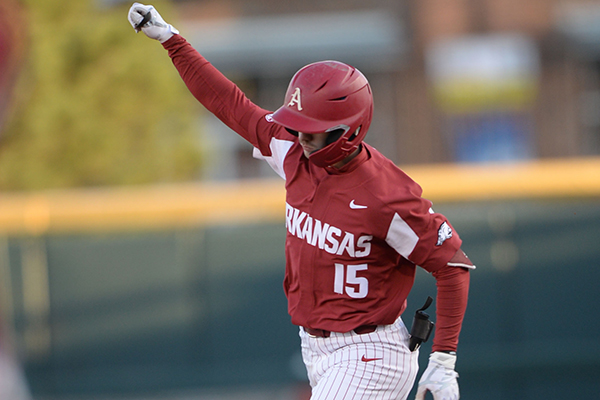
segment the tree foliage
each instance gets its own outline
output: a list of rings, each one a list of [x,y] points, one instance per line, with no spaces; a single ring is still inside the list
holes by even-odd
[[[149,183],[186,180],[196,177],[200,168],[201,153],[195,124],[199,106],[187,91],[161,44],[135,33],[126,18],[129,3],[111,7],[100,7],[98,0],[23,0],[28,18],[25,28],[29,31],[27,60],[17,85],[14,111],[0,137],[0,189],[17,190]],[[154,1],[166,20],[173,21],[169,4],[164,1]]]

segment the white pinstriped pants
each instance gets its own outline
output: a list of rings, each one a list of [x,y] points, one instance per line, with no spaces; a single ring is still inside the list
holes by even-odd
[[[300,332],[303,360],[306,366],[312,393],[311,400],[402,400],[407,398],[415,380],[418,370],[418,351],[410,352],[408,348],[409,334],[402,320],[399,317],[393,325],[378,326],[375,332],[359,335],[353,332],[343,333],[332,332],[329,338],[313,337],[300,328]]]

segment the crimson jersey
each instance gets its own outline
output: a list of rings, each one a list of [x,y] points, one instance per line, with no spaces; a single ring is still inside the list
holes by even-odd
[[[433,211],[430,202],[421,197],[422,191],[419,185],[373,147],[363,143],[362,152],[341,169],[317,167],[304,156],[298,139],[272,120],[271,113],[252,103],[232,82],[228,80],[178,34],[163,44],[192,94],[211,112],[255,147],[254,156],[263,159],[286,181],[286,268],[284,288],[288,301],[288,309],[294,325],[345,333],[361,325],[392,324],[406,307],[406,299],[413,284],[416,264],[433,273],[444,267],[460,248],[461,240],[444,216]],[[449,348],[455,348],[459,332],[455,330]],[[465,310],[459,315],[458,330]]]
[[[460,240],[442,215],[433,213],[430,202],[420,198],[421,188],[390,161],[373,148],[365,144],[360,154],[340,170],[318,167],[309,162],[295,138],[287,133],[292,143],[283,163],[286,179],[286,224],[287,228],[286,253],[287,264],[285,286],[292,321],[296,324],[309,327],[344,332],[361,325],[393,323],[405,307],[405,300],[413,284],[416,264],[433,271],[445,265],[460,247]]]

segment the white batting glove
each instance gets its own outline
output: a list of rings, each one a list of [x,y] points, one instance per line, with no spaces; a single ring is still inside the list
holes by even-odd
[[[166,23],[153,6],[135,2],[131,7],[128,14],[128,19],[133,28],[138,32],[141,30],[143,32],[150,38],[155,39],[163,43],[169,39],[175,34],[179,34],[179,31],[171,25]],[[140,26],[145,16],[150,13],[148,22]]]
[[[415,400],[424,400],[427,391],[432,393],[434,400],[458,400],[460,397],[457,379],[459,374],[455,371],[456,355],[442,352],[433,352],[430,356],[428,365],[421,378],[418,384],[418,388]]]

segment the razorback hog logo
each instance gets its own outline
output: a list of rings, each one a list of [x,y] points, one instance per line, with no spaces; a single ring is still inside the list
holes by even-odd
[[[296,88],[294,92],[288,105],[290,107],[296,106],[299,112],[303,110],[301,103],[301,95],[300,88]]]
[[[452,230],[447,222],[443,222],[438,230],[438,240],[436,244],[436,246],[440,246],[448,239],[452,237]]]

